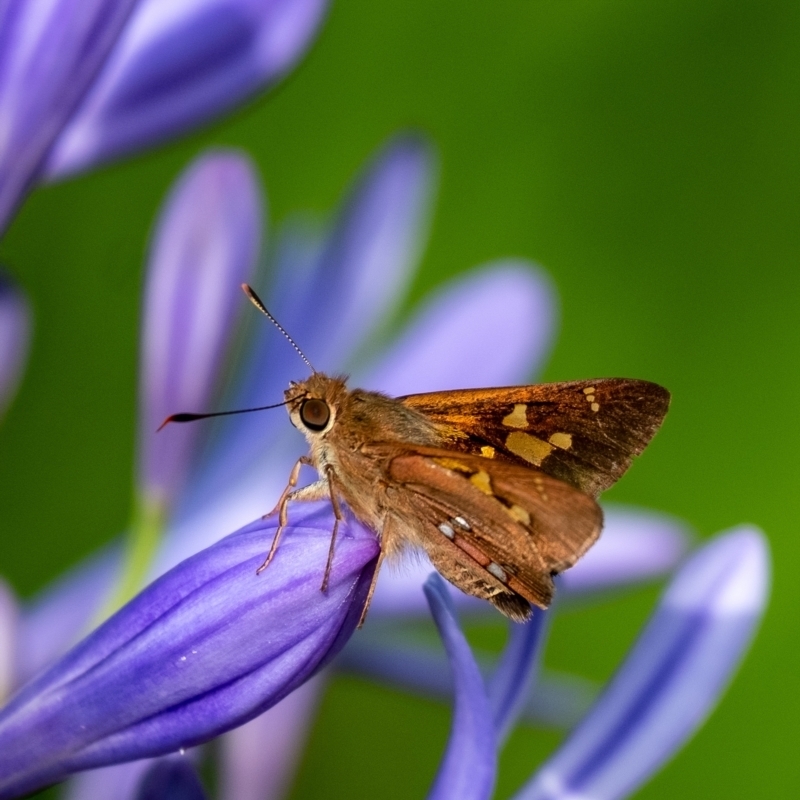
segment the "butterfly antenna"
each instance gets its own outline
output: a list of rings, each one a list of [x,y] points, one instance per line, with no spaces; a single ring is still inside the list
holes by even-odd
[[[242,283],[242,288],[245,293],[254,306],[266,316],[278,329],[290,343],[314,374],[317,372],[307,357],[288,333],[283,327],[269,311],[254,290],[247,283]]]
[[[171,423],[186,423],[209,418],[241,414],[276,408],[282,406],[287,405],[297,399],[296,395],[280,403],[250,408],[218,412],[204,413],[186,413],[184,412],[171,415],[165,419],[159,427],[156,432],[160,431],[167,425]]]

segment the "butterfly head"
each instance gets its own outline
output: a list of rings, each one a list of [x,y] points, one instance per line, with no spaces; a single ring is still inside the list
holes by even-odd
[[[309,440],[322,436],[328,433],[334,425],[338,409],[347,393],[344,379],[330,377],[321,373],[314,373],[306,380],[299,382],[291,382],[284,395],[292,424],[306,435]]]

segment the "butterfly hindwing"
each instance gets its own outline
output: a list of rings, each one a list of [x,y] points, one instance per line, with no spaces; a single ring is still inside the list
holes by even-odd
[[[424,447],[395,448],[380,453],[387,458],[387,481],[396,491],[395,513],[414,529],[416,539],[442,574],[466,592],[490,600],[504,613],[516,619],[524,618],[522,598],[544,608],[549,605],[554,590],[551,576],[571,566],[598,537],[602,523],[602,511],[590,496],[536,469],[457,452]]]
[[[626,470],[634,457],[642,451],[661,425],[669,404],[669,392],[656,384],[645,381],[624,379],[600,379],[592,381],[582,381],[502,388],[450,391],[406,396],[398,399],[405,405],[421,413],[435,424],[444,437],[443,447],[536,468],[593,496],[612,485]]]

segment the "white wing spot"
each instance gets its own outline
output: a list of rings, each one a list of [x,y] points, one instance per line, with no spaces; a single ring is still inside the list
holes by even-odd
[[[449,524],[445,523],[441,523],[438,528],[446,537],[450,539],[454,539],[455,533],[453,528]]]
[[[495,562],[490,562],[488,566],[486,567],[487,571],[503,583],[507,583],[507,576],[505,570],[499,565]]]
[[[458,516],[453,519],[454,524],[455,523],[463,529],[468,531],[472,530],[469,524],[464,517]]]

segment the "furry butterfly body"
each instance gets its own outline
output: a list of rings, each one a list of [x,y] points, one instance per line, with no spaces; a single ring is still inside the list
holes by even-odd
[[[467,593],[491,601],[503,614],[520,621],[530,617],[531,603],[545,609],[554,595],[552,576],[573,565],[600,535],[603,515],[594,497],[618,479],[655,434],[666,412],[670,395],[661,387],[645,381],[614,379],[434,393],[397,398],[347,387],[344,379],[315,373],[305,381],[292,384],[285,395],[291,421],[306,436],[311,452],[296,464],[289,483],[276,508],[285,526],[288,501],[330,498],[339,524],[342,500],[357,517],[376,532],[381,544],[380,562],[410,547],[423,548],[442,575]],[[315,467],[320,478],[306,487],[295,489],[302,463]],[[279,539],[277,535],[264,566],[273,558]]]
[[[279,513],[279,526],[260,572],[273,560],[288,519],[289,502],[330,498],[335,519],[321,590],[327,587],[343,503],[380,538],[381,551],[362,616],[366,614],[384,557],[395,557],[409,547],[423,549],[440,573],[465,592],[493,603],[504,615],[521,622],[531,617],[531,604],[546,609],[554,593],[553,576],[573,565],[598,538],[603,522],[596,495],[618,480],[660,427],[669,405],[669,392],[656,384],[640,380],[610,379],[429,393],[394,398],[375,392],[347,388],[345,379],[319,373],[248,285],[242,287],[249,298],[280,330],[313,372],[307,380],[290,384],[283,403],[258,408],[208,414],[178,413],[163,424],[286,406],[293,424],[305,435],[311,452],[297,461],[273,513]],[[303,464],[315,467],[319,480],[296,489]]]

